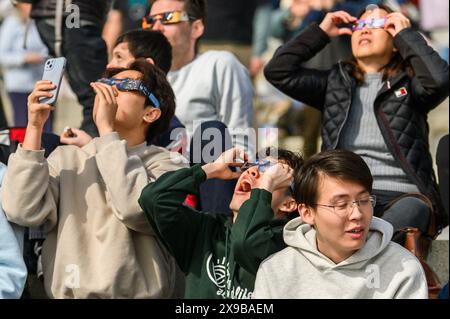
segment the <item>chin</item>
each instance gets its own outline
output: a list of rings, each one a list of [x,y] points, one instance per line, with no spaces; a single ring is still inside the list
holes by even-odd
[[[246,201],[250,198],[249,194],[248,196],[242,195],[238,195],[234,194],[229,206],[232,211],[239,211],[239,210],[245,201]]]

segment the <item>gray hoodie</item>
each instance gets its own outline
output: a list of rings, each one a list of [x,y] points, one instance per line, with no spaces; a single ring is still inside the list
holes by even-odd
[[[300,217],[288,222],[284,229],[284,239],[288,247],[281,251],[268,257],[260,266],[257,274],[253,298],[296,298],[327,299],[331,298],[362,299],[428,298],[427,284],[424,272],[417,258],[398,244],[391,242],[393,228],[389,223],[378,218],[373,218],[366,243],[362,248],[345,260],[337,264],[318,251],[316,243],[316,232],[314,228],[302,221]]]

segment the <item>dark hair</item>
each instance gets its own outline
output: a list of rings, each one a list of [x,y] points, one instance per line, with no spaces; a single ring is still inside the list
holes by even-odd
[[[402,58],[399,52],[395,52],[387,65],[385,65],[381,71],[383,71],[382,81],[386,81],[394,76],[403,70],[407,72],[411,78],[414,74],[413,68],[410,63]],[[365,79],[365,74],[363,70],[359,66],[355,58],[348,62],[351,67],[351,76],[356,79],[357,84],[362,85]],[[377,4],[378,8],[387,12],[388,13],[393,13],[394,11],[388,6],[381,4]],[[366,8],[358,14],[358,19],[366,12]]]
[[[103,77],[112,77],[121,72],[131,70],[137,71],[143,74],[139,79],[143,81],[144,85],[153,93],[160,103],[161,116],[158,120],[150,124],[147,133],[147,137],[153,138],[165,132],[169,129],[170,124],[175,112],[175,96],[171,87],[166,78],[166,74],[157,67],[149,63],[143,59],[136,59],[128,68],[110,69],[106,70]],[[144,107],[153,106],[153,103],[147,98],[146,98]]]
[[[296,193],[296,189],[295,184],[296,176],[299,174],[301,169],[304,164],[304,158],[299,154],[282,148],[266,147],[262,152],[258,152],[258,157],[262,157],[259,155],[267,156],[271,156],[276,155],[278,161],[279,160],[284,161],[287,165],[293,169],[294,183],[294,193]]]
[[[295,181],[296,188],[295,197],[296,201],[310,207],[315,208],[318,197],[318,187],[321,176],[326,176],[345,181],[350,181],[355,182],[361,185],[371,194],[373,179],[369,168],[362,158],[358,155],[352,152],[345,150],[330,150],[316,154],[306,161],[297,177]]]
[[[142,58],[151,58],[159,68],[167,74],[171,68],[172,52],[172,48],[168,40],[161,32],[154,30],[133,30],[120,35],[118,38],[115,45],[116,46],[122,43],[128,43],[128,49],[135,59]]]
[[[196,20],[201,20],[206,27],[207,15],[207,5],[206,0],[175,0],[177,1],[184,2],[184,9],[190,17],[192,17]],[[197,41],[195,45],[195,52],[197,53],[198,52],[199,44],[199,40],[201,39],[197,39]],[[159,0],[152,0],[152,4],[158,1]]]

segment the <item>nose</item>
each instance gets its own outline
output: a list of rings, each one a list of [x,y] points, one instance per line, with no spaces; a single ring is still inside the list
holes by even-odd
[[[352,220],[357,220],[361,219],[363,215],[361,211],[359,206],[358,206],[357,202],[352,202],[350,209],[349,215],[349,219]]]
[[[253,178],[257,178],[261,175],[260,174],[259,170],[257,166],[253,166],[249,168],[248,168],[245,173],[252,176]]]
[[[160,31],[162,32],[164,28],[164,26],[161,22],[160,20],[156,20],[155,24],[154,22],[152,29],[151,27],[152,30]]]
[[[371,29],[367,26],[369,25],[365,25],[361,31],[362,31],[362,34],[369,34],[369,33]]]

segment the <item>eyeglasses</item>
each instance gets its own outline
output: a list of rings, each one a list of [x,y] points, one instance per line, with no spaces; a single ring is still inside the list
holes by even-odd
[[[247,161],[240,167],[241,171],[243,172],[247,170],[251,167],[257,166],[257,167],[259,171],[264,173],[266,170],[272,166],[278,164],[275,162],[271,162],[268,160],[256,160],[256,161],[252,163]]]
[[[154,107],[160,108],[160,103],[158,99],[154,95],[145,85],[141,80],[137,80],[128,78],[102,78],[95,81],[97,82],[106,84],[112,86],[116,86],[117,89],[121,91],[136,91],[142,94],[150,100]]]
[[[164,25],[175,24],[182,22],[197,20],[194,16],[189,16],[187,12],[183,11],[172,11],[148,16],[142,18],[142,29],[151,29],[158,20]]]
[[[277,164],[277,162],[272,162],[268,160],[256,160],[256,161],[252,163],[247,161],[240,167],[241,172],[243,172],[247,170],[251,167],[253,167],[257,166],[258,170],[263,173],[269,168]],[[295,186],[294,182],[292,182],[289,187],[291,193],[294,194],[295,192]]]
[[[367,213],[372,211],[376,204],[376,196],[374,195],[369,196],[369,197],[357,200],[351,201],[342,201],[338,202],[334,205],[320,204],[316,204],[314,205],[330,208],[332,208],[337,215],[341,217],[346,217],[351,214],[355,205],[357,205],[360,211]]]
[[[352,31],[361,30],[366,26],[371,29],[379,28],[383,28],[385,25],[387,19],[385,18],[368,18],[366,19],[362,19],[358,20],[354,23],[353,23],[351,27]]]

